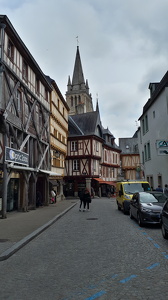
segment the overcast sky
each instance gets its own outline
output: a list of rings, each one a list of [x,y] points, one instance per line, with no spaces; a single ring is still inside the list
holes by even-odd
[[[150,82],[159,82],[168,69],[168,0],[162,0],[51,0],[0,0],[1,14],[7,15],[15,29],[45,74],[53,78],[59,87],[64,97],[67,89],[68,76],[70,75],[72,79],[78,37],[80,53],[85,80],[88,79],[89,86],[93,101],[94,110],[96,106],[96,99],[98,98],[101,118],[103,126],[109,129],[116,138],[116,143],[119,138],[132,137],[136,130],[139,124],[138,119],[142,113],[143,106],[147,101],[149,97],[149,91],[148,87]]]

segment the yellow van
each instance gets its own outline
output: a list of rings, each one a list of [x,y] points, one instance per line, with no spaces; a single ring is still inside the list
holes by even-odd
[[[118,208],[118,210],[123,210],[124,214],[125,214],[129,213],[130,201],[131,200],[134,193],[144,191],[150,191],[151,189],[149,182],[145,181],[127,180],[123,181],[118,181],[116,184],[116,200]]]

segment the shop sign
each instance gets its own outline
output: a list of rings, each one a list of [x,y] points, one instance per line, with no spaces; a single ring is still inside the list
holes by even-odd
[[[158,152],[158,155],[168,155],[168,141],[166,140],[157,140],[156,143],[158,151],[157,149]]]
[[[5,161],[11,162],[24,165],[28,166],[29,164],[29,154],[25,153],[26,152],[19,151],[15,149],[7,147],[5,147]]]
[[[164,140],[158,140],[156,141],[157,145],[157,148],[168,148],[168,141]]]

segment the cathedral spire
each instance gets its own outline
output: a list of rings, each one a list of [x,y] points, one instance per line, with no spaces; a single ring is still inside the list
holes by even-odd
[[[79,47],[77,44],[77,48],[75,62],[72,80],[71,82],[70,77],[68,79],[67,89],[66,96],[66,100],[70,109],[69,113],[70,115],[87,113],[88,112],[93,112],[93,108],[92,97],[90,93],[89,92],[89,87],[87,79],[85,84],[84,74],[83,73],[82,66],[79,49]]]
[[[83,87],[85,86],[85,82],[83,72],[81,60],[80,56],[79,47],[78,45],[77,48],[77,49],[75,62],[73,74],[72,80],[72,84],[75,88],[76,89],[81,89],[82,85]]]

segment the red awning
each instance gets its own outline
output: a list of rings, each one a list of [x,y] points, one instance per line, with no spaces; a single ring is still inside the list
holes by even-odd
[[[112,181],[104,181],[103,183],[110,185],[116,186],[116,183]]]
[[[92,178],[97,181],[101,184],[106,184],[116,186],[116,183],[112,181],[104,181],[103,179],[99,178]]]
[[[99,182],[100,183],[105,183],[103,182],[105,181],[100,178],[92,178],[95,180]]]

